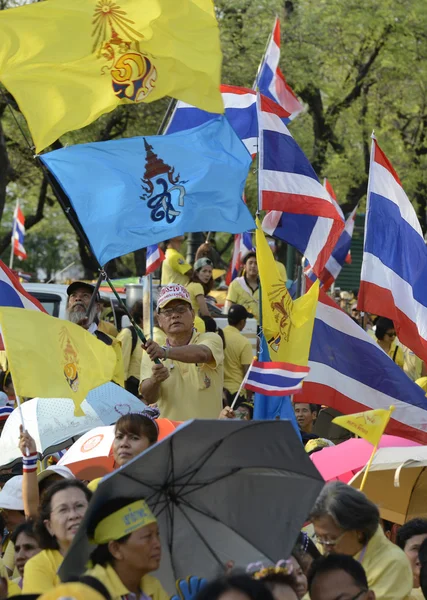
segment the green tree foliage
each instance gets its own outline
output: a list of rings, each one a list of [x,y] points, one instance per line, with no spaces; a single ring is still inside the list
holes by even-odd
[[[252,87],[276,14],[282,19],[281,68],[291,86],[304,102],[306,109],[290,126],[290,130],[310,159],[319,177],[329,177],[346,212],[356,204],[366,198],[371,133],[374,128],[378,140],[395,167],[409,196],[414,203],[423,226],[426,222],[427,177],[427,98],[426,94],[427,68],[427,14],[424,0],[296,0],[215,0],[223,51],[223,83]],[[13,205],[17,197],[21,199],[27,216],[28,242],[32,247],[31,236],[51,238],[57,227],[63,244],[73,246],[80,254],[88,277],[95,266],[82,245],[78,248],[75,234],[58,209],[58,205],[17,125],[17,120],[25,135],[30,138],[25,122],[9,95],[0,96],[0,252],[7,250]],[[122,106],[86,128],[63,136],[56,146],[144,134],[151,135],[157,132],[168,104],[168,99],[149,104]],[[144,254],[140,252],[115,261],[109,267],[112,276],[143,272]],[[256,164],[248,179],[246,194],[251,211],[256,209]],[[227,259],[230,251],[229,236],[219,235],[216,242],[220,250],[228,244]],[[65,257],[57,250],[57,264],[52,269],[64,267]],[[0,0],[0,10],[14,6],[13,0]],[[47,262],[47,255],[39,254],[37,260]]]

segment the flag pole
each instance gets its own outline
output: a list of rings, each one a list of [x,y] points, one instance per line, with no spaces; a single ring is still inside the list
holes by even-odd
[[[17,209],[19,205],[19,200],[17,200],[15,209],[13,217],[13,224],[11,242],[11,251],[10,256],[9,267],[12,271],[13,266],[14,256],[14,243],[16,231],[17,217]]]
[[[378,449],[378,446],[385,429],[388,423],[395,408],[394,406],[389,406],[389,413],[387,418],[384,424],[383,431],[380,438],[377,443],[374,447],[372,453],[368,462],[365,468],[365,470],[359,490],[363,491],[367,478],[367,477],[375,455]]]
[[[230,408],[233,410],[238,398],[240,395],[243,388],[246,383],[248,378],[254,362],[257,358],[255,355],[252,360],[250,365],[245,374],[238,390],[234,398]]]
[[[264,64],[265,60],[265,55],[273,35],[274,29],[278,16],[277,13],[275,19],[274,23],[273,28],[270,33],[265,46],[261,61],[259,64],[255,80],[252,87],[253,90],[256,90],[258,82],[258,78]]]
[[[112,291],[120,305],[123,309],[126,315],[127,315],[139,338],[143,344],[147,344],[147,340],[142,330],[136,323],[130,313],[127,307],[120,297],[110,279],[104,269],[101,269],[102,274],[105,279],[110,287]],[[157,364],[161,364],[161,362],[157,357],[153,362]]]

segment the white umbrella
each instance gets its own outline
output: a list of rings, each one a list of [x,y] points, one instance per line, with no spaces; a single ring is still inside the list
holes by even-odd
[[[415,447],[383,448],[378,450],[374,458],[367,477],[364,492],[368,498],[377,504],[382,518],[389,520],[400,525],[416,517],[427,518],[427,446],[417,446]],[[365,469],[356,474],[349,483],[352,487],[359,488]]]
[[[91,550],[86,531],[102,505],[116,498],[145,499],[158,519],[162,545],[162,562],[157,576],[167,591],[173,593],[176,580],[191,576],[211,578],[231,559],[240,567],[259,560],[270,563],[289,556],[297,536],[325,482],[309,458],[289,421],[196,420],[184,424],[164,439],[104,479],[97,489],[59,572],[61,579],[84,572]]]
[[[120,416],[132,412],[143,412],[146,407],[140,400],[123,388],[110,382],[92,390],[81,406],[85,415],[81,417],[74,416],[74,404],[72,400],[67,398],[34,398],[22,404],[22,409],[25,426],[36,443],[37,450],[42,457],[68,447],[84,433],[96,427],[115,423]],[[21,420],[19,410],[15,409],[8,418],[0,438],[0,467],[10,466],[22,458],[18,445]]]

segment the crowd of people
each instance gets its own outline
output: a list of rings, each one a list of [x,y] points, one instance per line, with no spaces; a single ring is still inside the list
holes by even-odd
[[[160,290],[155,304],[153,337],[141,345],[134,325],[117,332],[101,318],[102,302],[93,285],[79,280],[68,287],[67,317],[106,344],[121,344],[126,389],[141,400],[141,412],[122,415],[115,424],[112,450],[115,471],[157,443],[159,432],[156,416],[180,422],[192,419],[253,419],[253,394],[240,386],[254,357],[254,348],[243,332],[248,319],[259,319],[259,286],[256,252],[248,252],[243,261],[241,274],[229,286],[222,311],[229,324],[220,330],[214,318],[214,266],[206,243],[199,251],[192,267],[180,252],[183,237],[167,241]],[[9,477],[0,492],[0,529],[3,533],[0,567],[0,599],[20,594],[28,598],[103,598],[115,600],[165,600],[170,596],[155,575],[162,557],[162,544],[157,521],[145,498],[133,499],[123,490],[121,498],[106,502],[86,526],[94,551],[78,581],[62,582],[58,573],[102,478],[80,481],[69,468],[53,464],[41,469],[35,440],[21,427],[19,445],[22,456],[22,473]],[[226,565],[215,581],[204,582],[202,574],[188,573],[201,579],[191,595],[180,600],[300,600],[308,598],[315,600],[415,600],[427,597],[427,520],[416,518],[399,527],[382,519],[378,508],[363,493],[337,480],[324,485],[290,554],[275,564],[251,564],[244,571],[232,568],[239,558]],[[321,398],[319,404],[293,403],[299,434],[308,455],[347,439],[350,433],[336,426],[332,433],[331,422],[337,412],[321,405]],[[424,373],[424,364],[397,342],[393,323],[386,318],[361,315],[346,296],[339,301],[356,322],[368,329],[391,359],[417,381]],[[6,370],[0,376],[0,402],[7,410],[0,418],[2,427],[15,403],[11,374]],[[143,303],[139,301],[129,308],[134,323],[143,329]],[[145,412],[146,404],[155,409]]]

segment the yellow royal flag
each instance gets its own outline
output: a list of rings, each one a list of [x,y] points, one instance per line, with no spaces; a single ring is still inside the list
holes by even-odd
[[[390,419],[391,415],[395,408],[391,405],[389,409],[377,409],[341,416],[334,418],[332,422],[350,431],[360,437],[366,440],[373,445],[377,446],[381,438]]]
[[[115,381],[123,386],[123,368],[120,344],[115,344],[110,346],[101,341],[80,326],[38,311],[24,310],[20,308],[0,307],[0,325],[16,394],[25,397],[42,397],[71,398],[75,406],[75,415],[80,417],[84,414],[80,406],[90,390],[109,381]]]
[[[319,291],[319,281],[315,283],[305,295],[293,301],[286,287],[286,283],[281,279],[271,250],[261,228],[259,220],[257,218],[256,244],[257,261],[261,285],[262,303],[262,327],[272,361],[287,362],[300,366],[306,366],[308,361]]]
[[[225,112],[219,89],[222,57],[220,48],[219,31],[212,0],[46,0],[15,8],[0,11],[0,80],[15,98],[28,123],[38,153],[67,132],[82,128],[122,103],[152,102],[169,95],[204,110],[217,113]]]

